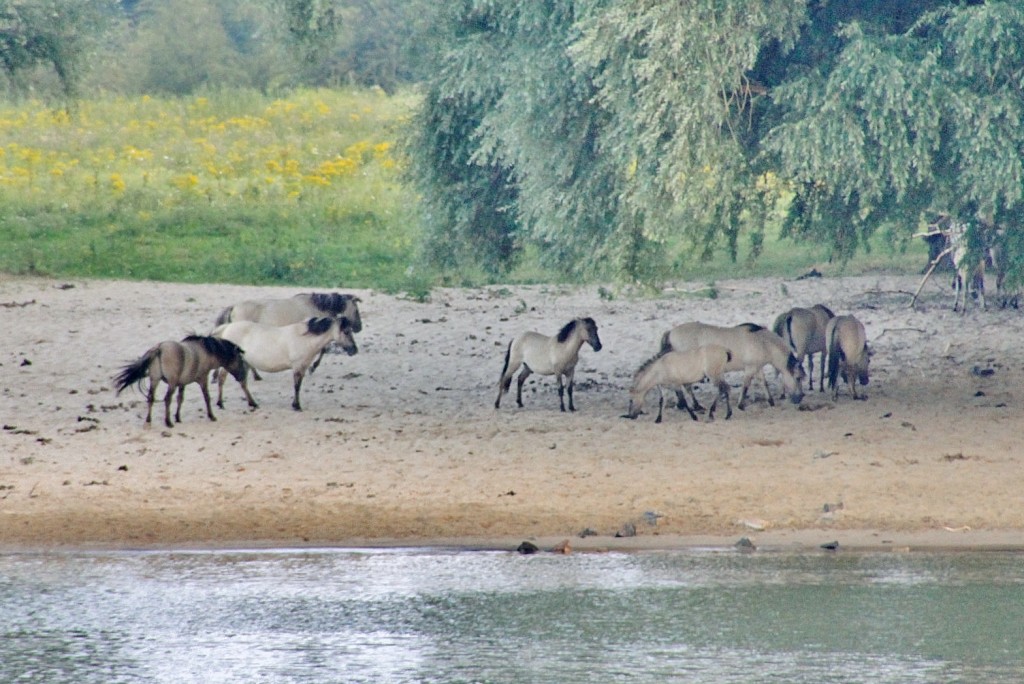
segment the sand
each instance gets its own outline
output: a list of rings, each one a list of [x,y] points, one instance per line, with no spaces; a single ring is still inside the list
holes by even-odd
[[[434,290],[429,303],[372,291],[359,291],[364,326],[358,355],[331,354],[302,388],[304,412],[293,412],[291,373],[272,374],[250,385],[261,406],[250,411],[232,380],[216,422],[207,421],[197,385],[187,388],[182,423],[169,430],[159,420],[146,427],[144,397],[130,390],[115,396],[110,380],[119,368],[161,340],[208,332],[221,308],[248,297],[289,296],[302,289],[0,276],[0,548],[439,545],[505,549],[530,538],[543,548],[567,538],[573,548],[666,548],[682,545],[728,545],[745,536],[762,548],[809,547],[836,540],[845,548],[1024,548],[1024,417],[1021,412],[1024,371],[1024,318],[1017,309],[954,313],[946,276],[929,281],[915,310],[907,307],[919,276],[881,276],[721,281],[714,299],[694,293],[701,285],[682,284],[656,297],[634,297],[597,287],[529,286]],[[815,390],[800,405],[769,405],[756,384],[751,405],[728,420],[694,422],[673,408],[659,426],[650,412],[634,422],[623,418],[631,376],[669,326],[692,319],[723,324],[772,321],[783,309],[820,303],[863,320],[874,354],[866,400],[854,402],[845,386],[837,402]],[[576,315],[596,318],[605,349],[583,348],[576,376],[576,414],[561,414],[552,378],[532,376],[521,410],[509,394],[498,411],[493,406],[506,345],[517,332],[531,329],[551,334]]]

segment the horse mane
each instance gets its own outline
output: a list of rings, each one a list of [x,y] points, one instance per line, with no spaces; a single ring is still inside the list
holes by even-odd
[[[314,293],[309,294],[311,304],[320,311],[336,315],[342,313],[347,307],[351,300],[356,299],[354,295],[335,293]]]
[[[311,318],[307,320],[307,328],[306,333],[312,335],[321,335],[328,332],[336,319],[332,317],[324,317],[320,318]]]
[[[239,355],[243,351],[236,344],[228,340],[212,336],[205,336],[194,334],[189,334],[181,341],[186,342],[193,342],[202,347],[204,351],[216,357],[223,362],[230,362]]]
[[[652,365],[672,350],[670,349],[663,349],[643,362],[637,369],[634,374],[634,379],[638,377],[642,373],[650,368]]]
[[[659,353],[662,354],[672,350],[672,345],[670,339],[671,331],[666,331],[662,336],[661,340],[660,351]]]
[[[745,322],[734,327],[739,328],[752,332],[756,332],[760,331],[765,330],[764,326],[751,322]]]
[[[562,343],[566,342],[574,332],[577,325],[577,318],[568,323],[557,333],[556,338],[557,342]]]

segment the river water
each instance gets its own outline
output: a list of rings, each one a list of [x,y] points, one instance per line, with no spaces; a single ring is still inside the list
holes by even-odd
[[[379,550],[308,550],[16,553],[0,555],[0,682],[92,683],[139,682],[736,682],[1024,682],[1024,555],[1013,553],[750,553],[705,550],[563,555],[423,549]]]

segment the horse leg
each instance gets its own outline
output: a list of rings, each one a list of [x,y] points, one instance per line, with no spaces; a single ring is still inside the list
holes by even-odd
[[[563,382],[563,376],[559,372],[558,377],[558,392],[560,403],[560,408],[561,412],[566,412],[566,409],[564,401],[564,392],[565,390]]]
[[[152,422],[151,418],[153,405],[155,400],[156,388],[156,383],[151,381],[147,397],[147,405],[148,403],[147,416],[145,421],[146,425]]]
[[[213,371],[217,379],[218,389],[218,395],[217,406],[222,409],[224,409],[223,396],[223,388],[226,378],[227,371],[222,368]]]
[[[250,407],[254,409],[259,407],[258,403],[254,399],[249,390],[247,384],[247,378],[248,376],[246,372],[240,382],[241,387]]]
[[[568,405],[570,412],[575,412],[574,400],[573,396],[574,390],[574,369],[572,369],[566,374],[567,382]]]
[[[723,380],[718,383],[719,394],[725,401],[727,411],[725,420],[729,420],[732,416],[732,412],[729,395],[730,389],[729,384]]]
[[[299,399],[299,395],[304,373],[301,369],[293,372],[294,388],[294,397],[292,405],[292,408],[297,411],[301,411],[302,410]]]
[[[533,372],[526,363],[522,364],[523,369],[517,380],[517,405],[521,408],[523,407],[522,396],[522,392],[523,386],[526,380]]]
[[[747,397],[750,385],[753,379],[754,373],[745,374],[741,390],[740,397],[737,407],[740,410],[745,410]]]
[[[682,402],[680,409],[682,410],[686,410],[689,414],[692,420],[697,421],[698,417],[695,411],[695,408],[687,404],[684,393],[680,395]],[[696,400],[691,387],[691,393],[694,398],[694,402]]]
[[[681,388],[676,390],[677,404],[677,408],[680,410],[703,412],[706,410],[698,401],[691,385],[683,385]],[[687,404],[686,394],[688,389],[690,400]]]
[[[826,352],[821,350],[820,355],[819,392],[824,392],[825,374]],[[813,386],[811,389],[813,390]]]
[[[773,407],[776,406],[765,374],[763,368],[760,371],[760,377],[764,385],[769,405]]]
[[[178,386],[177,399],[177,403],[175,415],[175,422],[180,423],[182,422],[180,413],[183,400],[183,397],[185,386],[184,384]]]
[[[326,348],[322,349],[317,357],[310,367],[308,372],[311,376],[314,371],[318,368],[326,352]]]
[[[655,420],[655,423],[660,424],[663,418],[663,408],[665,403],[664,390],[663,388],[659,387],[659,409],[658,414]]]
[[[170,428],[174,426],[171,420],[171,413],[170,408],[175,388],[173,385],[168,384],[168,388],[164,398],[165,410],[165,425]]]
[[[217,421],[212,411],[209,389],[206,374],[199,383],[204,400],[208,417],[212,421]]]

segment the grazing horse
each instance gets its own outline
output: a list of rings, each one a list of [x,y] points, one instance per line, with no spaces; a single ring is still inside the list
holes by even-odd
[[[177,390],[176,422],[181,422],[181,409],[185,385],[195,382],[200,386],[205,402],[207,414],[211,421],[215,421],[210,402],[208,379],[211,371],[220,368],[225,372],[229,372],[240,382],[244,380],[247,368],[242,350],[232,342],[214,337],[191,335],[180,341],[165,341],[151,348],[136,361],[124,367],[113,380],[118,394],[130,385],[137,384],[142,391],[144,382],[148,380],[147,398],[148,408],[145,423],[150,424],[157,385],[162,379],[168,387],[164,400],[165,406],[165,423],[168,428],[173,427],[170,414],[170,406],[173,393]],[[251,406],[256,404],[246,392]]]
[[[630,393],[630,404],[625,418],[634,419],[641,414],[645,396],[650,389],[657,385],[660,394],[658,415],[655,422],[661,424],[665,400],[664,391],[666,386],[678,388],[708,379],[717,387],[718,394],[708,410],[708,419],[712,421],[719,398],[724,398],[727,409],[726,419],[731,418],[732,412],[729,400],[729,385],[722,377],[727,365],[732,359],[731,351],[721,346],[711,344],[684,351],[664,351],[644,363],[635,373]],[[685,402],[684,397],[681,407],[688,411],[693,420],[697,421],[697,415]]]
[[[236,321],[219,326],[212,332],[215,336],[230,340],[246,350],[246,360],[251,367],[269,373],[292,370],[294,385],[294,396],[292,408],[298,411],[302,411],[299,398],[303,376],[314,359],[330,342],[338,343],[350,356],[358,353],[351,324],[346,317],[311,318],[303,322],[282,326],[271,325],[249,321]],[[223,407],[223,387],[225,375],[222,371],[219,378],[218,406]],[[247,380],[244,374],[239,381],[248,398]]]
[[[586,342],[597,352],[601,350],[602,346],[595,321],[590,317],[574,319],[568,323],[553,337],[530,331],[521,334],[512,340],[507,347],[504,365],[498,385],[498,393],[494,408],[499,408],[502,395],[509,391],[512,377],[519,368],[524,367],[517,380],[517,405],[523,408],[522,393],[523,384],[532,373],[557,376],[561,412],[566,412],[564,397],[567,384],[569,411],[575,411],[573,398],[574,374],[581,346]]]
[[[283,326],[303,322],[312,317],[323,317],[327,316],[346,317],[350,322],[352,333],[361,333],[362,326],[358,303],[362,300],[353,294],[329,293],[314,293],[299,293],[289,298],[247,300],[224,309],[217,317],[214,325],[219,326],[236,321],[250,321],[278,326]],[[309,368],[311,373],[317,369],[325,352],[321,352]],[[259,374],[253,370],[254,379],[260,380]]]
[[[863,398],[857,393],[855,380],[866,386],[869,381],[869,363],[871,352],[867,344],[865,328],[859,320],[850,315],[842,315],[831,319],[827,327],[829,379],[829,386],[832,391],[833,401],[838,398],[840,374],[847,383],[855,399]]]
[[[805,374],[800,363],[781,337],[759,325],[748,323],[732,327],[717,326],[698,322],[689,322],[674,327],[662,336],[661,351],[683,351],[709,344],[717,344],[730,350],[733,359],[726,365],[725,371],[745,371],[739,406],[741,410],[745,407],[749,387],[755,375],[760,375],[765,385],[769,404],[775,405],[763,371],[764,366],[771,365],[778,371],[784,387],[792,403],[799,404],[803,397],[802,384]],[[685,403],[684,390],[677,390],[677,397],[681,408]],[[696,409],[701,408],[694,397],[693,404]]]
[[[813,355],[820,352],[819,391],[824,391],[824,379],[827,347],[825,333],[828,321],[835,315],[829,308],[820,303],[810,308],[795,307],[777,317],[772,328],[788,345],[802,365],[804,357],[808,359],[808,389],[813,391]]]

